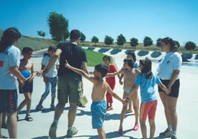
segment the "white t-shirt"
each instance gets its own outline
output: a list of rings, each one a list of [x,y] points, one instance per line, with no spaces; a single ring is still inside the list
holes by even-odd
[[[17,66],[19,67],[20,61],[20,50],[16,47],[12,45],[8,47],[7,47],[5,51],[1,53],[0,54],[0,89],[7,90],[12,90],[16,89],[16,77],[12,75],[9,69],[10,67]]]
[[[51,78],[56,77],[57,76],[57,72],[56,65],[59,65],[59,61],[57,59],[55,63],[50,70],[45,76]],[[48,56],[44,56],[41,63],[41,64],[46,66],[45,67],[44,70],[46,68],[48,64],[50,59],[52,59]]]
[[[166,54],[162,59],[157,69],[158,74],[159,78],[163,79],[164,80],[170,80],[173,74],[174,70],[180,70],[182,62],[182,60],[181,55],[177,52],[171,52],[167,54]],[[179,78],[179,74],[177,78],[178,80]]]

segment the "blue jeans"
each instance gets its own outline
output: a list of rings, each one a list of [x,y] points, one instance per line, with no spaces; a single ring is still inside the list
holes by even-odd
[[[58,79],[57,76],[52,78],[45,77],[49,80],[48,81],[46,85],[45,91],[42,96],[43,101],[44,100],[44,98],[45,100],[48,95],[50,91],[50,87],[51,89],[51,97],[54,98],[56,97],[56,93],[57,79]]]

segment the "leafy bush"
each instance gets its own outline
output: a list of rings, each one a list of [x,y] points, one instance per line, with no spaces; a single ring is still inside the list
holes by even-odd
[[[158,38],[156,42],[156,46],[160,47],[161,46],[161,42],[162,38]]]
[[[96,44],[99,40],[96,36],[93,36],[92,38],[92,42],[96,43],[94,44],[96,45]]]
[[[178,49],[180,47],[180,43],[178,41],[174,40],[175,45],[177,45]]]
[[[138,39],[136,38],[131,38],[130,40],[130,44],[132,47],[136,47],[138,44]]]
[[[86,39],[86,36],[81,32],[81,40],[79,40],[83,43]]]
[[[119,46],[123,45],[126,41],[125,37],[121,34],[117,37],[117,43]]]
[[[188,41],[185,45],[185,49],[188,50],[190,50],[190,54],[192,49],[193,50],[194,48],[195,50],[196,44],[194,42],[190,41]]]
[[[151,38],[147,36],[144,38],[144,46],[149,46],[153,44],[153,42]]]
[[[109,36],[105,36],[105,43],[106,45],[110,45],[113,44],[114,39],[113,38]]]

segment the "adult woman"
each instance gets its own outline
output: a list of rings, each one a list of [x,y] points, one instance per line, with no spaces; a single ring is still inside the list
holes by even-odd
[[[182,59],[179,53],[178,52],[178,48],[175,44],[171,38],[167,37],[161,40],[161,49],[166,52],[166,54],[161,61],[157,70],[158,71],[158,75],[162,82],[162,83],[166,85],[168,89],[172,89],[171,90],[170,94],[166,95],[166,94],[159,86],[158,88],[159,94],[165,110],[165,114],[168,126],[168,127],[165,132],[160,133],[160,137],[172,137],[172,139],[176,139],[177,119],[176,106],[179,93],[179,88],[180,84],[179,75],[182,62]],[[172,129],[172,133],[171,131]]]
[[[14,76],[23,81],[26,81],[27,79],[23,77],[18,69],[18,67],[20,63],[20,50],[16,47],[18,43],[21,36],[20,32],[15,28],[12,27],[5,30],[2,37],[1,36],[0,47],[0,118],[1,120],[2,113],[7,113],[7,126],[9,133],[9,137],[12,138],[17,138],[17,117],[16,113],[17,109],[17,96],[16,83],[15,85],[16,79]],[[2,138],[1,129],[0,131],[0,138]],[[0,129],[1,127],[1,121],[0,123]]]

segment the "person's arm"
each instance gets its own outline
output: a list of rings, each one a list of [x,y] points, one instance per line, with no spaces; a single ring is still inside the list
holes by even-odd
[[[45,70],[42,70],[37,72],[37,76],[43,76],[47,74],[55,63],[58,58],[62,52],[62,50],[61,49],[57,49],[56,51],[49,61],[49,62]]]
[[[88,74],[89,74],[88,70],[87,69],[87,62],[83,61],[82,64],[82,70]]]
[[[58,72],[59,66],[60,65],[56,65],[56,68]]]
[[[108,85],[107,90],[112,96],[118,100],[123,103],[125,103],[123,99],[119,97],[116,93],[112,91],[111,87]]]
[[[75,72],[76,72],[76,73],[81,75],[93,83],[97,83],[95,82],[97,81],[88,74],[82,70],[80,69],[76,69],[78,68],[73,67],[70,65],[69,64],[66,59],[65,67]]]
[[[173,74],[170,81],[168,85],[168,89],[171,89],[172,84],[173,85],[177,78],[180,72],[180,70],[175,70],[174,69]]]
[[[24,76],[19,72],[21,71],[19,71],[17,66],[13,66],[9,68],[10,72],[16,77],[20,80],[24,82],[28,80],[30,78],[24,78]]]
[[[162,83],[158,85],[160,86],[159,87],[165,91],[167,93],[165,94],[170,94],[171,89],[169,89]]]
[[[124,77],[124,73],[123,75],[122,73],[119,79],[119,82],[122,86],[123,83],[122,78]]]
[[[121,74],[122,72],[123,74],[123,70],[118,71],[113,73],[107,73],[107,75],[105,76],[110,77]]]

